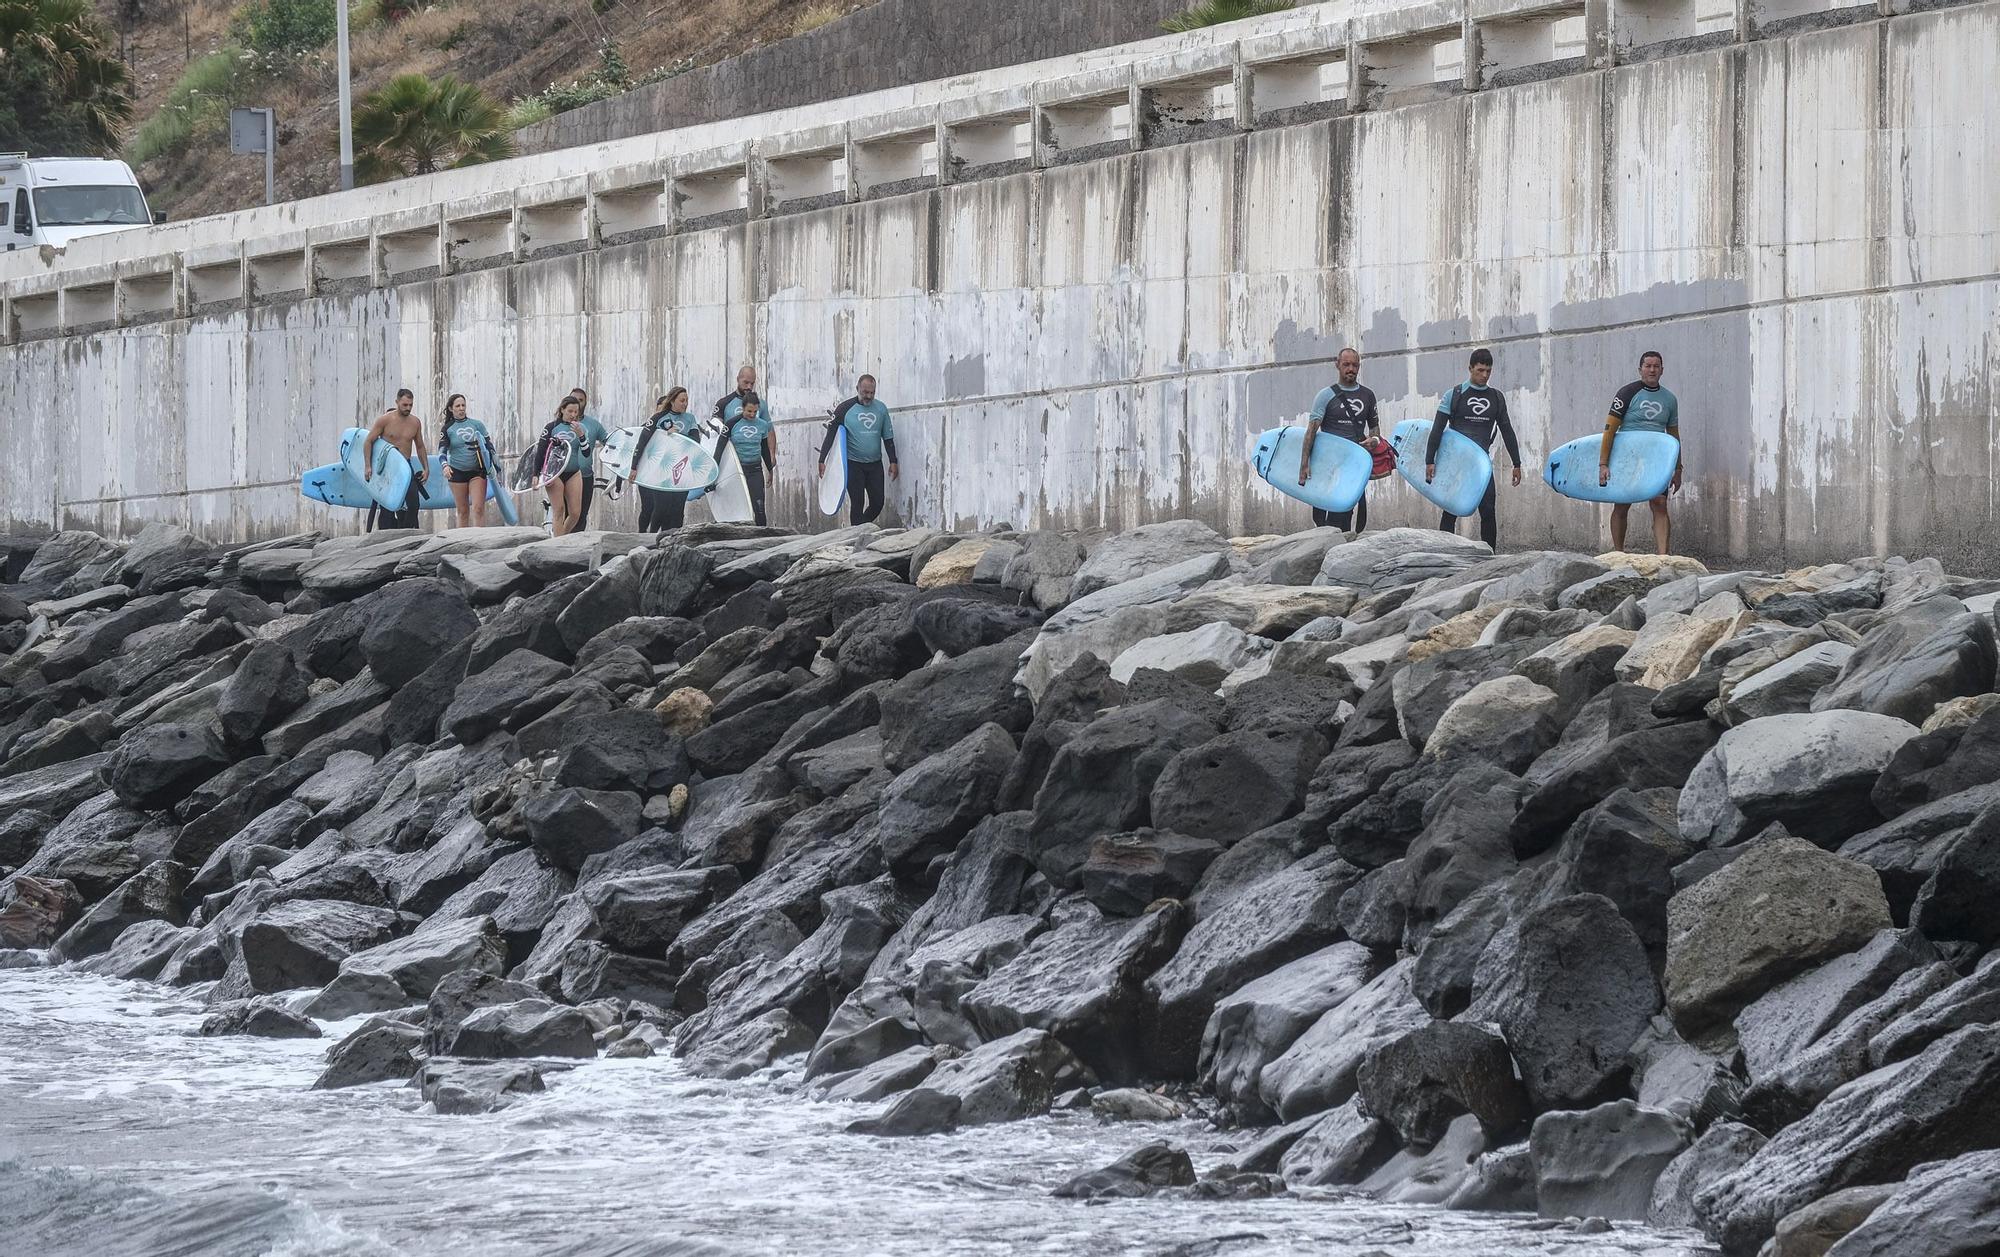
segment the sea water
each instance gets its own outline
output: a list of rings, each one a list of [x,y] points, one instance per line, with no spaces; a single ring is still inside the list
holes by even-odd
[[[1105,1124],[1075,1113],[918,1139],[850,1137],[841,1128],[877,1107],[808,1101],[780,1076],[728,1082],[694,1079],[670,1058],[594,1061],[547,1075],[548,1089],[487,1116],[437,1116],[408,1088],[391,1082],[328,1092],[308,1089],[343,1025],[319,1041],[199,1037],[203,1008],[185,992],[57,970],[0,970],[0,1253],[7,1257],[217,1257],[402,1254],[507,1257],[664,1257],[669,1254],[1175,1254],[1184,1257],[1309,1253],[1326,1257],[1523,1255],[1676,1257],[1709,1251],[1696,1236],[1620,1223],[1607,1235],[1537,1228],[1531,1217],[1380,1205],[1328,1190],[1239,1203],[1158,1198],[1091,1204],[1051,1197],[1050,1188],[1158,1138],[1181,1144],[1201,1171],[1224,1161],[1243,1136],[1193,1122]]]

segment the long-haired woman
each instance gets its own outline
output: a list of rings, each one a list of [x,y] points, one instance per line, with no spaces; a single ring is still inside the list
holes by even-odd
[[[560,471],[543,486],[550,508],[551,527],[554,535],[560,536],[574,530],[584,507],[584,493],[581,451],[588,439],[583,423],[582,401],[570,395],[557,406],[554,418],[544,427],[536,447],[535,466],[546,468],[550,444],[560,434],[567,437],[571,443],[568,455]]]
[[[469,417],[465,395],[454,393],[446,400],[438,444],[446,465],[446,479],[453,497],[455,522],[458,527],[484,526],[489,473],[486,454],[491,445],[490,434],[483,422]]]
[[[699,425],[689,412],[689,396],[687,388],[676,386],[658,400],[654,414],[643,424],[633,459],[633,467],[637,467],[644,455],[648,444],[657,434],[663,433],[691,438],[699,431]],[[641,485],[639,491],[641,499],[640,532],[660,532],[684,526],[687,491],[654,489]]]

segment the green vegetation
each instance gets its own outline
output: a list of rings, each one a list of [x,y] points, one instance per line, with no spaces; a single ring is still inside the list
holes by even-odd
[[[295,55],[323,47],[334,39],[337,27],[336,0],[258,0],[237,12],[230,33],[243,47],[265,55]]]
[[[513,130],[543,121],[551,116],[621,94],[634,86],[628,67],[615,45],[607,40],[599,46],[599,68],[591,74],[566,84],[551,83],[544,91],[519,99],[508,113],[508,126]],[[651,74],[643,82],[657,81]]]
[[[244,63],[249,54],[234,48],[204,56],[191,63],[169,92],[166,103],[141,126],[126,148],[126,159],[136,165],[160,156],[182,154],[196,139],[220,136],[226,127],[228,111],[246,87]]]
[[[1294,0],[1205,0],[1162,22],[1162,29],[1172,33],[1178,33],[1288,10],[1293,7]]]
[[[514,148],[507,131],[507,114],[480,88],[448,74],[435,79],[413,73],[400,75],[359,102],[353,116],[357,180],[369,183],[467,166],[511,156]]]
[[[131,118],[130,78],[88,0],[0,0],[0,149],[43,154],[83,154],[115,151],[120,130]]]

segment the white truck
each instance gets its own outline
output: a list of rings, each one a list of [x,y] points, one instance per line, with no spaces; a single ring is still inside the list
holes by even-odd
[[[164,221],[164,213],[156,215],[149,208],[136,177],[128,164],[117,160],[70,157],[29,157],[19,153],[0,154],[0,246],[9,251],[46,245],[61,249],[74,239]]]

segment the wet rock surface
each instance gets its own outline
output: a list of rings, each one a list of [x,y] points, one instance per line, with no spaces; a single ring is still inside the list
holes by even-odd
[[[1244,541],[1180,522],[1109,536],[691,528],[661,539],[604,534],[305,539],[232,556],[162,526],[127,544],[66,532],[39,544],[17,590],[0,589],[0,623],[42,622],[0,661],[0,945],[8,955],[196,989],[218,1034],[305,1035],[365,1017],[327,1049],[322,1089],[405,1081],[440,1115],[492,1112],[569,1059],[673,1053],[701,1077],[794,1079],[812,1094],[876,1106],[856,1134],[915,1138],[1075,1108],[1078,1119],[1134,1124],[1131,1155],[1054,1187],[1066,1197],[1242,1198],[1335,1185],[1393,1201],[1702,1227],[1732,1255],[1819,1235],[1838,1253],[1977,1252],[1993,1243],[2000,933],[1988,908],[2000,886],[2000,732],[1990,596],[1923,563],[1869,559],[1797,573],[1717,573],[1623,556],[1506,555],[1427,529]],[[1195,1114],[1242,1126],[1235,1163],[1213,1170],[1141,1132]]]

